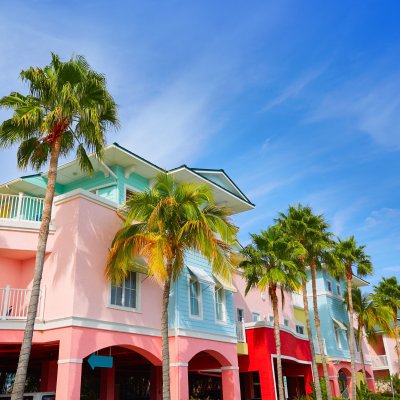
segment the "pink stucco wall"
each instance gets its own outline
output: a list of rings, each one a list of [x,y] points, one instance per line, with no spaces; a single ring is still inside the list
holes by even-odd
[[[245,315],[245,322],[252,322],[252,311],[260,314],[262,320],[269,320],[269,315],[273,316],[272,304],[267,291],[262,293],[257,289],[251,289],[246,296],[244,295],[245,291],[246,283],[244,279],[239,273],[234,276],[234,283],[238,290],[234,295],[235,313],[237,308],[243,308]],[[289,327],[294,330],[296,325],[293,312],[293,306],[291,294],[287,293],[284,293],[284,303],[282,308],[281,294],[278,290],[279,306],[279,312],[280,324],[284,325],[284,319],[289,320]]]
[[[55,205],[54,222],[56,226],[52,251],[46,258],[43,274],[42,284],[46,290],[46,295],[44,311],[44,319],[48,321],[75,316],[87,319],[138,325],[160,329],[161,314],[152,306],[154,303],[161,304],[161,292],[157,284],[149,278],[141,276],[142,283],[141,294],[141,312],[122,311],[107,307],[109,300],[109,292],[110,286],[104,275],[107,253],[113,237],[121,222],[114,211],[83,197],[76,197],[70,200]],[[23,261],[24,273],[19,277],[22,281],[29,282],[33,274],[34,259]]]

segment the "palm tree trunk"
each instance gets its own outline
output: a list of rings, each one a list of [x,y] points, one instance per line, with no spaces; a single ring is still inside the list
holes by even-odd
[[[47,185],[42,216],[42,220],[39,231],[34,274],[31,295],[28,308],[27,321],[25,329],[24,336],[20,352],[17,370],[11,400],[22,400],[23,397],[28,366],[32,344],[32,340],[40,293],[40,288],[43,270],[45,254],[51,218],[52,208],[56,182],[58,162],[61,146],[62,136],[60,135],[52,143]]]
[[[322,339],[320,322],[319,315],[317,296],[316,281],[316,276],[315,263],[311,261],[310,266],[312,281],[312,287],[314,315],[314,319],[316,328],[317,338],[319,346],[325,380],[326,390],[328,400],[332,400],[332,395],[326,357]]]
[[[278,300],[276,292],[276,288],[271,288],[270,290],[273,309],[274,321],[274,334],[276,347],[277,363],[278,387],[278,395],[279,400],[285,400],[284,389],[283,377],[282,366],[281,351],[280,332],[279,323],[278,304]]]
[[[168,261],[167,266],[167,279],[165,280],[163,292],[162,316],[161,323],[162,347],[162,379],[163,377],[162,396],[163,400],[170,400],[170,360],[169,351],[168,320],[168,309],[170,293],[170,288],[172,276],[172,261]]]
[[[363,348],[362,343],[363,345],[363,325],[359,323],[358,326],[358,336],[357,341],[358,339],[358,344],[360,356],[360,358],[362,366],[362,370],[366,386],[368,384],[367,379],[367,377],[365,367],[365,362]]]
[[[312,360],[312,369],[313,373],[315,390],[316,400],[322,400],[322,395],[319,378],[318,369],[316,361],[316,357],[313,339],[312,335],[310,317],[309,312],[307,292],[307,283],[304,279],[302,282],[303,302],[305,314],[307,331],[309,342]]]
[[[400,334],[398,320],[398,309],[396,306],[395,310],[394,323],[395,336],[397,353],[398,359],[398,363],[400,369]]]
[[[347,291],[348,295],[348,299],[350,318],[349,328],[350,330],[349,337],[350,335],[350,348],[351,368],[352,384],[352,388],[351,399],[356,400],[356,376],[354,347],[355,347],[354,339],[353,316],[354,314],[352,298],[352,272],[348,270],[346,275],[347,279],[347,283],[348,289]]]

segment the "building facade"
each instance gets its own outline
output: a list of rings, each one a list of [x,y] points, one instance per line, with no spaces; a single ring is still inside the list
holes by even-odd
[[[28,391],[54,392],[59,400],[81,399],[122,400],[129,399],[156,400],[161,398],[161,287],[139,267],[131,272],[120,285],[113,285],[105,278],[105,264],[111,242],[121,223],[116,211],[131,192],[141,191],[151,186],[151,179],[164,170],[114,143],[106,148],[102,162],[93,159],[95,174],[91,178],[84,175],[75,160],[59,167],[50,233],[47,246],[39,306],[28,373]],[[196,253],[186,254],[184,272],[172,285],[169,309],[169,333],[171,392],[173,400],[203,399],[248,400],[255,399],[276,400],[276,352],[273,334],[273,314],[268,294],[255,289],[245,295],[245,282],[240,273],[235,274],[230,283],[214,275],[208,263]],[[11,386],[23,335],[34,268],[38,232],[46,187],[46,173],[19,178],[0,186],[0,391],[5,391]],[[343,301],[344,286],[322,272],[317,277],[318,298],[324,341],[329,360],[330,383],[336,396],[350,386],[350,362],[347,336],[349,320]],[[310,393],[312,380],[311,357],[301,295],[286,293],[280,300],[280,320],[284,382],[287,400]],[[253,209],[253,205],[223,170],[194,169],[184,166],[168,171],[177,181],[209,184],[217,202],[238,213]],[[374,364],[390,351],[383,345],[370,355],[366,347],[367,371],[371,380],[378,371]],[[101,364],[111,359],[112,365]]]

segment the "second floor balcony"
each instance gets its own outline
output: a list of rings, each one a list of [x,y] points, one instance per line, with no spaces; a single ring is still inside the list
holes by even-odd
[[[28,310],[29,302],[32,290],[25,288],[14,288],[7,286],[0,289],[0,327],[1,325],[1,321],[10,320],[26,320],[28,314]],[[38,309],[37,314],[37,319],[43,320],[44,302],[44,293],[46,289],[42,288],[40,293]]]
[[[386,355],[377,355],[371,357],[372,364],[372,368],[375,370],[389,369],[388,363],[388,360]]]
[[[21,193],[17,195],[9,194],[0,194],[0,225],[9,223],[28,222],[40,222],[42,218],[44,202],[43,198],[27,196]]]

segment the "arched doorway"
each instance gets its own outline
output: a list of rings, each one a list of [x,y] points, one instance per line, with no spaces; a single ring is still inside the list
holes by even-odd
[[[93,354],[91,354],[83,359],[82,368],[81,391],[81,399],[90,400],[126,400],[130,399],[143,400],[151,400],[156,399],[161,389],[161,368],[155,365],[146,357],[130,346],[112,346],[97,351],[94,355],[107,358],[112,357],[112,367],[93,364]]]
[[[346,372],[344,369],[340,369],[338,372],[338,382],[340,393],[340,397],[347,398],[349,398],[348,379]]]
[[[222,400],[222,384],[221,363],[212,355],[209,352],[203,351],[196,354],[188,363],[189,398],[216,400]]]

